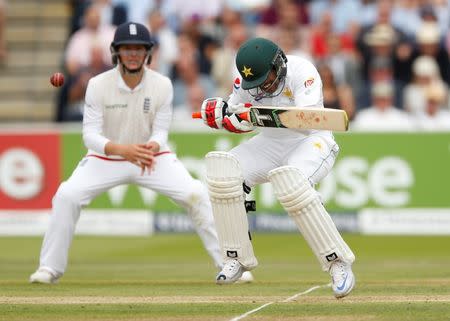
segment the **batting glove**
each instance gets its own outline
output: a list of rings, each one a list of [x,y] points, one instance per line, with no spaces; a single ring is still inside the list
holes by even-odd
[[[213,98],[209,98],[203,101],[201,108],[201,115],[204,122],[209,127],[217,129],[221,129],[222,127],[223,118],[226,112],[228,104],[219,97],[215,97]]]
[[[244,119],[239,116],[242,113],[248,112],[248,108],[252,105],[246,102],[246,104],[230,105],[227,110],[227,115],[224,116],[222,123],[223,128],[231,132],[238,133],[244,133],[252,131],[255,127],[251,123]]]

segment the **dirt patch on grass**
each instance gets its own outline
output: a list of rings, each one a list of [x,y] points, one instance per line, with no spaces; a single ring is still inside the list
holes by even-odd
[[[266,317],[258,316],[257,318],[251,319],[249,316],[248,320],[269,321],[300,321],[298,320],[305,321],[328,321],[332,320],[347,321],[366,321],[377,320],[379,317],[367,315],[363,316],[359,315],[351,316],[344,316],[340,315],[332,319],[330,316],[301,316],[300,320],[298,316],[292,317],[281,316],[279,317],[272,317],[274,316]]]
[[[130,321],[168,321],[228,321],[222,316],[188,316],[184,315],[179,317],[173,316],[175,317],[169,316],[160,316],[162,317],[155,316],[151,316],[151,318],[147,317],[143,318],[136,318],[134,317],[125,319],[121,318],[111,319],[97,318],[94,320],[103,321],[125,321],[123,320]],[[69,317],[64,317],[64,321],[72,321],[89,320],[93,319],[80,319],[80,316],[73,319]],[[284,319],[273,319],[270,321],[282,320]],[[358,320],[366,321],[366,319],[360,319]],[[355,320],[347,320],[349,321],[356,321]],[[297,321],[299,319],[292,319]],[[328,321],[330,321],[328,317]],[[338,321],[342,321],[341,319]]]
[[[244,320],[252,321],[300,321],[331,321],[330,316],[301,316],[301,319],[297,316],[256,316],[252,316],[244,317]],[[200,317],[198,316],[193,317],[185,316],[180,317],[152,317],[151,320],[154,321],[224,321],[232,319],[227,319],[222,316],[215,317],[213,316]],[[335,318],[334,320],[345,321],[370,321],[380,319],[376,316],[364,315],[365,316],[358,315],[354,316],[340,316]],[[133,318],[132,321],[149,321],[149,318],[141,319],[137,319]],[[102,321],[117,321],[117,319],[110,320],[106,320],[102,319]]]
[[[0,304],[188,304],[195,303],[199,304],[206,303],[245,303],[249,304],[254,303],[263,304],[270,302],[282,303],[286,298],[277,296],[255,296],[251,297],[247,296],[165,296],[143,297],[112,297],[107,296],[101,297],[96,296],[58,297],[10,297],[0,296]],[[312,304],[355,303],[392,303],[415,302],[446,302],[450,303],[450,295],[412,295],[408,296],[404,295],[386,296],[351,296],[338,300],[331,296],[302,296],[292,301],[292,302]]]
[[[436,279],[423,279],[409,280],[411,279],[405,280],[393,280],[388,281],[389,285],[410,286],[419,286],[423,285],[427,286],[434,285],[439,285],[441,286],[450,285],[450,278],[438,278]],[[377,281],[372,280],[367,284],[374,284],[385,285],[387,281],[383,280]]]
[[[450,295],[404,295],[382,296],[353,296],[352,295],[338,300],[331,296],[314,296],[302,297],[294,301],[305,303],[317,304],[330,303],[338,303],[342,302],[347,303],[385,303],[424,302],[450,302]]]
[[[67,297],[63,296],[61,297],[0,297],[0,304],[153,304],[163,304],[208,303],[263,303],[283,300],[285,297],[257,296],[259,297],[239,296],[150,296],[152,297],[144,296],[125,296],[121,297],[111,296],[105,296],[101,297],[97,296],[87,296]]]

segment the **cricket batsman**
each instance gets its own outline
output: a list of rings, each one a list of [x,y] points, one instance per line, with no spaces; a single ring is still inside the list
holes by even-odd
[[[261,128],[260,133],[228,152],[211,152],[206,155],[207,182],[224,263],[224,267],[216,277],[216,284],[232,284],[246,271],[254,269],[258,263],[254,253],[249,233],[245,205],[244,189],[262,183],[271,182],[278,199],[288,214],[292,218],[318,260],[322,270],[330,272],[334,297],[339,298],[349,295],[355,284],[355,278],[351,268],[355,256],[340,234],[322,203],[319,195],[314,188],[332,169],[339,150],[331,132],[324,130],[295,130],[284,128]],[[207,99],[202,103],[201,116],[207,126],[236,133],[244,133],[254,130],[253,125],[239,116],[251,105],[272,106],[323,107],[322,83],[318,71],[311,62],[296,56],[286,56],[276,44],[264,38],[254,38],[246,42],[239,48],[236,58],[236,66],[241,76],[236,80],[231,94],[227,102],[218,97]]]
[[[30,283],[55,283],[66,271],[69,251],[81,208],[88,205],[96,196],[118,185],[132,183],[158,192],[170,198],[185,209],[192,220],[199,236],[218,269],[223,267],[210,203],[206,189],[200,181],[193,179],[174,153],[170,151],[167,145],[168,132],[172,114],[173,89],[170,79],[146,67],[150,62],[153,43],[149,32],[144,25],[130,22],[118,26],[111,47],[112,59],[116,67],[89,80],[85,99],[83,125],[83,138],[88,151],[68,180],[61,184],[53,199],[50,223],[44,238],[40,256],[40,265],[36,272],[31,275]]]

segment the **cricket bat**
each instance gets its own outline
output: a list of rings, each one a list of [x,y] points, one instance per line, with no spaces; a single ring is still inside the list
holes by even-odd
[[[258,127],[284,128],[304,130],[314,129],[318,130],[347,131],[349,122],[345,111],[336,109],[312,107],[284,107],[262,106],[250,106],[246,112],[239,114],[241,118],[246,120]],[[201,118],[201,112],[192,113],[192,118]]]

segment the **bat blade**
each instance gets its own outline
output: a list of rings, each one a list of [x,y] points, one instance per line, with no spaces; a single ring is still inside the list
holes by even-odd
[[[348,129],[348,118],[346,112],[343,110],[325,108],[309,107],[302,108],[296,107],[282,107],[260,106],[251,106],[249,113],[249,119],[252,124],[259,127],[288,128],[292,129],[307,130],[314,129],[318,130],[347,131]]]

